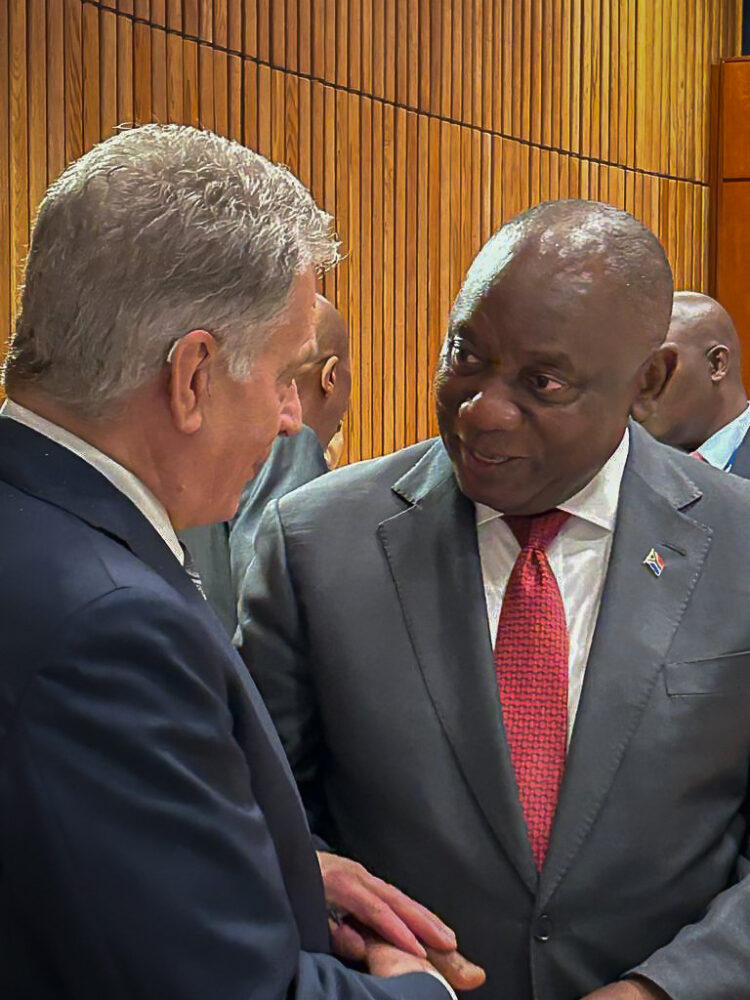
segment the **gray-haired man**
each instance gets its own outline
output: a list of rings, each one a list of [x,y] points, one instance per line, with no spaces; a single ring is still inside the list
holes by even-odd
[[[277,434],[297,431],[301,414],[292,375],[315,345],[312,326],[316,270],[333,265],[337,254],[328,219],[293,175],[236,144],[187,128],[149,126],[119,134],[72,165],[46,194],[36,223],[26,271],[22,307],[6,372],[7,404],[0,419],[0,628],[4,642],[0,676],[0,994],[8,997],[101,998],[322,998],[443,1000],[447,992],[423,959],[378,942],[364,956],[376,974],[419,973],[380,981],[353,973],[330,957],[322,885],[297,794],[264,706],[207,605],[185,572],[175,529],[232,516],[242,486],[264,461]],[[374,923],[409,947],[409,926],[430,939],[429,915],[394,899]],[[370,905],[379,892],[372,878],[363,888]]]

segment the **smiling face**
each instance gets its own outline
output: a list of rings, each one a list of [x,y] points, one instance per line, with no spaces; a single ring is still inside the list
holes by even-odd
[[[547,252],[534,240],[513,248],[499,270],[481,264],[470,273],[455,303],[436,379],[437,412],[441,434],[462,492],[472,500],[509,514],[532,514],[546,511],[569,499],[592,479],[620,444],[632,407],[658,393],[666,378],[657,332],[635,328],[639,317],[621,301],[618,282],[602,257],[589,253],[578,257]]]

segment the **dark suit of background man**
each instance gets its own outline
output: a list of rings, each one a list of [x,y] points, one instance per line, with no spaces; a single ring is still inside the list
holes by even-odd
[[[349,404],[351,381],[348,329],[342,316],[324,296],[317,295],[315,317],[316,353],[295,375],[304,424],[298,434],[278,436],[270,455],[260,471],[244,488],[235,517],[230,521],[189,528],[179,534],[190,551],[207,597],[231,637],[236,631],[238,596],[245,573],[253,559],[255,534],[266,504],[320,476],[338,463],[343,445],[342,422]]]
[[[691,453],[717,468],[750,479],[750,407],[742,379],[741,348],[738,335],[730,316],[720,304],[708,296],[693,292],[679,292],[675,294],[667,343],[676,352],[677,360],[675,371],[657,406],[644,425],[658,440]]]
[[[465,953],[487,968],[487,985],[475,995],[490,1000],[623,1000],[669,996],[676,1000],[748,1000],[750,996],[750,896],[747,831],[750,719],[750,490],[746,483],[658,444],[628,417],[646,418],[674,366],[674,350],[662,347],[673,302],[670,268],[656,238],[626,213],[590,201],[540,205],[503,227],[478,254],[454,303],[435,385],[441,439],[335,472],[268,507],[256,540],[257,553],[246,588],[244,653],[283,740],[314,827],[333,847],[415,894],[455,927]]]
[[[189,128],[148,126],[116,135],[67,169],[46,195],[34,228],[19,319],[5,376],[9,401],[0,417],[0,629],[3,646],[0,673],[0,995],[17,1000],[118,1000],[122,998],[272,1000],[444,999],[449,994],[426,961],[373,939],[348,941],[381,980],[350,971],[331,956],[321,877],[300,802],[278,740],[255,687],[213,614],[186,573],[174,529],[233,516],[242,487],[265,460],[278,433],[292,434],[301,424],[294,374],[314,349],[315,271],[336,261],[330,221],[291,174],[233,142]],[[426,915],[360,871],[360,921],[381,904],[371,923],[420,950],[404,920],[424,939],[447,946]]]

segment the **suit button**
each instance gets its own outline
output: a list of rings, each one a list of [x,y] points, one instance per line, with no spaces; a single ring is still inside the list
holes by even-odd
[[[539,942],[544,942],[548,941],[551,935],[552,927],[552,920],[547,914],[543,914],[535,919],[533,930],[534,938]]]

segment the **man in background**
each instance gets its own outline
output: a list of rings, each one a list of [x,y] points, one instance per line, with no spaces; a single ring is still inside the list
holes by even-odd
[[[270,455],[257,475],[245,486],[234,518],[229,522],[220,522],[188,529],[179,534],[190,552],[207,597],[230,636],[234,635],[237,625],[237,607],[243,581],[254,554],[254,541],[259,521],[267,504],[325,473],[339,462],[343,445],[343,419],[348,408],[351,389],[350,355],[348,329],[342,316],[324,296],[316,295],[315,321],[316,353],[294,374],[304,423],[297,434],[277,437]]]
[[[604,204],[572,200],[539,205],[509,222],[478,252],[453,305],[434,387],[441,438],[335,472],[268,506],[256,538],[257,554],[244,589],[243,652],[284,743],[314,830],[337,851],[412,893],[452,923],[467,954],[488,970],[476,1000],[750,1000],[750,859],[748,855],[750,670],[748,484],[660,444],[629,418],[648,419],[674,368],[675,351],[664,343],[674,299],[670,267],[658,239],[631,216]]]
[[[682,291],[675,294],[667,344],[676,352],[677,362],[672,378],[658,401],[654,412],[643,424],[661,442],[692,453],[717,468],[750,478],[750,408],[742,378],[741,345],[731,317],[717,301],[704,294]]]
[[[451,935],[427,912],[363,870],[339,866],[326,898],[359,920],[361,931],[335,932],[339,952],[363,960],[378,979],[349,970],[332,957],[321,874],[297,792],[261,698],[210,608],[186,573],[176,530],[233,517],[243,487],[268,456],[277,435],[296,433],[301,417],[294,376],[314,351],[315,273],[336,263],[331,221],[292,174],[233,142],[188,127],[152,125],[119,133],[70,166],[47,192],[34,225],[20,312],[4,376],[8,399],[0,417],[0,634],[0,996],[41,1000],[205,1000],[209,997],[278,1000],[447,1000],[448,995],[417,936],[454,969]],[[398,940],[398,949],[372,936],[379,930]]]

